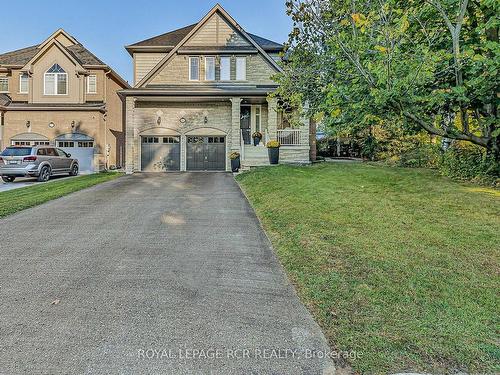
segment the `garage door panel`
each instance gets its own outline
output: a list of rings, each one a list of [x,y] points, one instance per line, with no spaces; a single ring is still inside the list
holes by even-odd
[[[189,136],[191,137],[187,137],[187,148],[186,152],[187,156],[187,170],[196,171],[201,171],[205,170],[210,171],[225,170],[226,160],[225,137]]]
[[[178,137],[143,137],[141,145],[141,170],[149,172],[180,171],[180,145]]]

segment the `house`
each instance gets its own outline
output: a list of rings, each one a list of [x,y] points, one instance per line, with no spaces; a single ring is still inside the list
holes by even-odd
[[[2,148],[11,145],[37,145],[52,144],[70,153],[80,161],[80,170],[90,172],[123,165],[125,156],[123,118],[123,102],[116,92],[130,87],[119,75],[64,30],[60,29],[40,44],[0,55],[0,111],[1,115],[0,144]]]
[[[309,162],[310,139],[314,139],[314,130],[311,138],[309,119],[302,119],[300,126],[292,127],[286,122],[278,109],[277,99],[267,96],[278,88],[271,77],[282,69],[278,64],[282,45],[246,31],[218,4],[197,23],[127,46],[126,49],[133,58],[134,68],[134,87],[120,92],[126,105],[126,158],[125,165],[127,173],[139,171],[165,171],[230,170],[230,154],[234,151],[240,152],[243,166],[268,165],[267,149],[263,144],[269,140],[277,140],[281,142],[280,160],[287,162]],[[263,134],[262,142],[257,146],[251,145],[251,136],[256,130]]]

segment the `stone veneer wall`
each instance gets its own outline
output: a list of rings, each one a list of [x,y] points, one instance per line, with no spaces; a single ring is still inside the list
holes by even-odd
[[[181,136],[181,170],[185,170],[185,137],[186,133],[196,135],[196,129],[208,129],[213,130],[215,135],[222,132],[226,135],[226,149],[231,150],[232,145],[231,130],[232,118],[232,107],[231,102],[201,103],[159,103],[137,102],[134,109],[133,98],[128,97],[127,102],[127,142],[126,168],[128,173],[140,170],[139,160],[140,146],[140,134],[154,133],[160,131],[170,131]],[[185,123],[181,123],[181,118],[186,119]],[[229,169],[230,161],[225,162]],[[161,118],[159,126],[157,120]],[[209,120],[205,124],[205,117]]]

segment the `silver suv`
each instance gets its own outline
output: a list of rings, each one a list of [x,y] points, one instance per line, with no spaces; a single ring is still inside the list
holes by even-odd
[[[79,172],[79,167],[78,160],[70,157],[71,155],[60,149],[49,146],[34,146],[30,147],[22,146],[12,146],[5,149],[0,155],[0,176],[4,182],[13,182],[16,177],[37,177],[38,182],[47,182],[51,175],[68,174],[75,177]]]

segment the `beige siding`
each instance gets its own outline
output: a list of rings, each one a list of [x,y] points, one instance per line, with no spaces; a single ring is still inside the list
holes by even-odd
[[[134,53],[134,83],[138,82],[152,70],[166,55],[165,53]]]
[[[84,85],[85,77],[76,75],[77,67],[59,48],[54,45],[48,50],[37,60],[33,66],[33,73],[29,89],[29,98],[32,103],[84,103]],[[59,64],[67,73],[68,85],[67,95],[44,95],[44,74],[55,63]]]
[[[184,44],[187,46],[251,46],[251,44],[236,30],[230,25],[219,14],[215,14]]]
[[[204,81],[205,75],[205,63],[204,56],[201,56],[200,67],[200,81],[189,81],[189,55],[175,55],[159,73],[152,78],[151,84],[206,84],[215,83],[212,81],[208,82]],[[247,80],[243,83],[260,84],[274,84],[275,82],[271,80],[271,76],[276,73],[275,69],[259,54],[247,55]],[[235,81],[236,75],[236,63],[233,57],[231,64],[231,78],[235,84],[242,83],[239,81]],[[220,56],[216,56],[216,79],[220,79]]]

